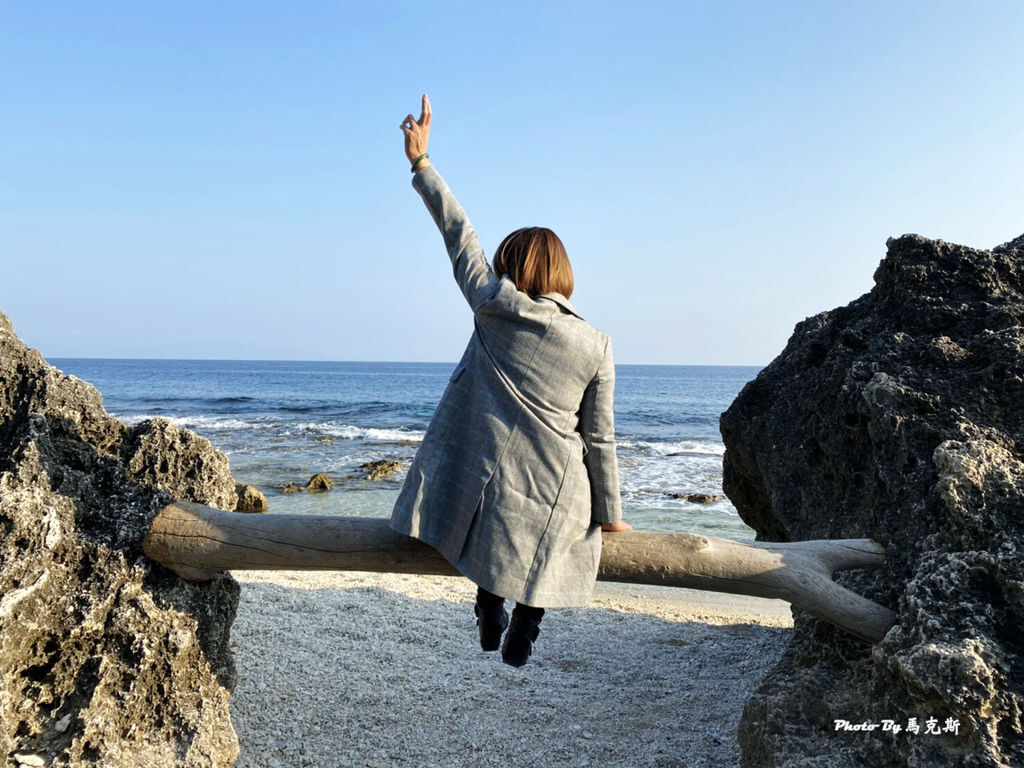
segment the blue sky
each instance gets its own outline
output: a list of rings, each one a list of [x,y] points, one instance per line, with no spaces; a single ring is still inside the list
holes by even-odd
[[[857,2],[587,3],[249,2],[0,3],[0,106],[0,305],[22,337],[46,356],[455,361],[473,329],[432,222],[411,185],[398,122],[428,92],[435,110],[430,154],[475,223],[488,254],[508,231],[526,225],[548,225],[563,237],[576,271],[575,305],[591,323],[613,335],[618,363],[765,364],[781,350],[797,321],[866,293],[889,236],[910,232],[986,248],[1024,233],[1024,5],[1016,3]]]

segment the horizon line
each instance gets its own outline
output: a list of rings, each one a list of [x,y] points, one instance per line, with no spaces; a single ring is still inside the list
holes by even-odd
[[[249,362],[256,363],[279,362],[310,363],[395,364],[436,364],[455,365],[459,361],[422,360],[325,360],[278,358],[243,358],[137,357],[64,356],[66,355],[51,356],[46,356],[45,360],[86,360],[101,361],[198,362]],[[615,365],[630,365],[654,367],[714,367],[737,368],[764,368],[766,364],[744,364],[684,363],[636,363],[616,361]]]

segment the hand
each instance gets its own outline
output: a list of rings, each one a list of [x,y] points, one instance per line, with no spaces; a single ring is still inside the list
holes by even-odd
[[[623,520],[621,520],[614,523],[601,523],[601,530],[604,532],[624,532],[633,530],[632,526]]]
[[[401,126],[405,139],[405,152],[410,163],[412,163],[419,157],[427,152],[432,113],[428,97],[425,93],[422,97],[421,115],[419,119],[415,121],[411,113],[402,121]],[[424,160],[418,167],[422,168],[428,166],[430,160]]]

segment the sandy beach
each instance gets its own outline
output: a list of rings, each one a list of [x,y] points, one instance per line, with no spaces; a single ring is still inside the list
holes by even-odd
[[[502,664],[499,654],[480,651],[472,612],[473,584],[462,578],[357,573],[235,572],[243,591],[231,639],[238,667],[238,684],[231,701],[232,718],[242,744],[238,768],[285,766],[347,767],[570,766],[736,766],[739,755],[734,733],[746,695],[779,656],[793,623],[785,602],[687,590],[600,583],[591,607],[548,611],[531,661],[520,670]]]

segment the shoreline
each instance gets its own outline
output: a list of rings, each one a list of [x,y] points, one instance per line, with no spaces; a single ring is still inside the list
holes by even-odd
[[[64,372],[94,384],[102,393],[107,410],[128,425],[159,416],[202,436],[227,455],[236,481],[255,486],[267,496],[270,513],[390,517],[401,487],[405,469],[386,480],[367,480],[360,467],[371,460],[392,460],[410,464],[455,364],[255,361],[102,360],[54,358]],[[744,541],[756,538],[727,498],[704,504],[688,501],[688,494],[722,495],[722,458],[725,449],[718,423],[721,414],[760,368],[747,367],[619,365],[615,393],[616,450],[625,517],[639,530],[694,533]],[[289,482],[303,487],[314,473],[328,473],[336,485],[330,495],[280,494]]]
[[[237,768],[258,768],[278,764],[324,768],[348,766],[586,766],[734,766],[739,758],[735,730],[746,696],[777,660],[793,626],[788,604],[781,601],[664,587],[599,582],[590,607],[549,610],[529,664],[519,670],[502,664],[499,654],[480,651],[472,611],[475,587],[465,578],[353,572],[246,571],[232,573],[243,586],[238,615],[231,632],[239,682],[231,699],[232,718],[242,746]]]

